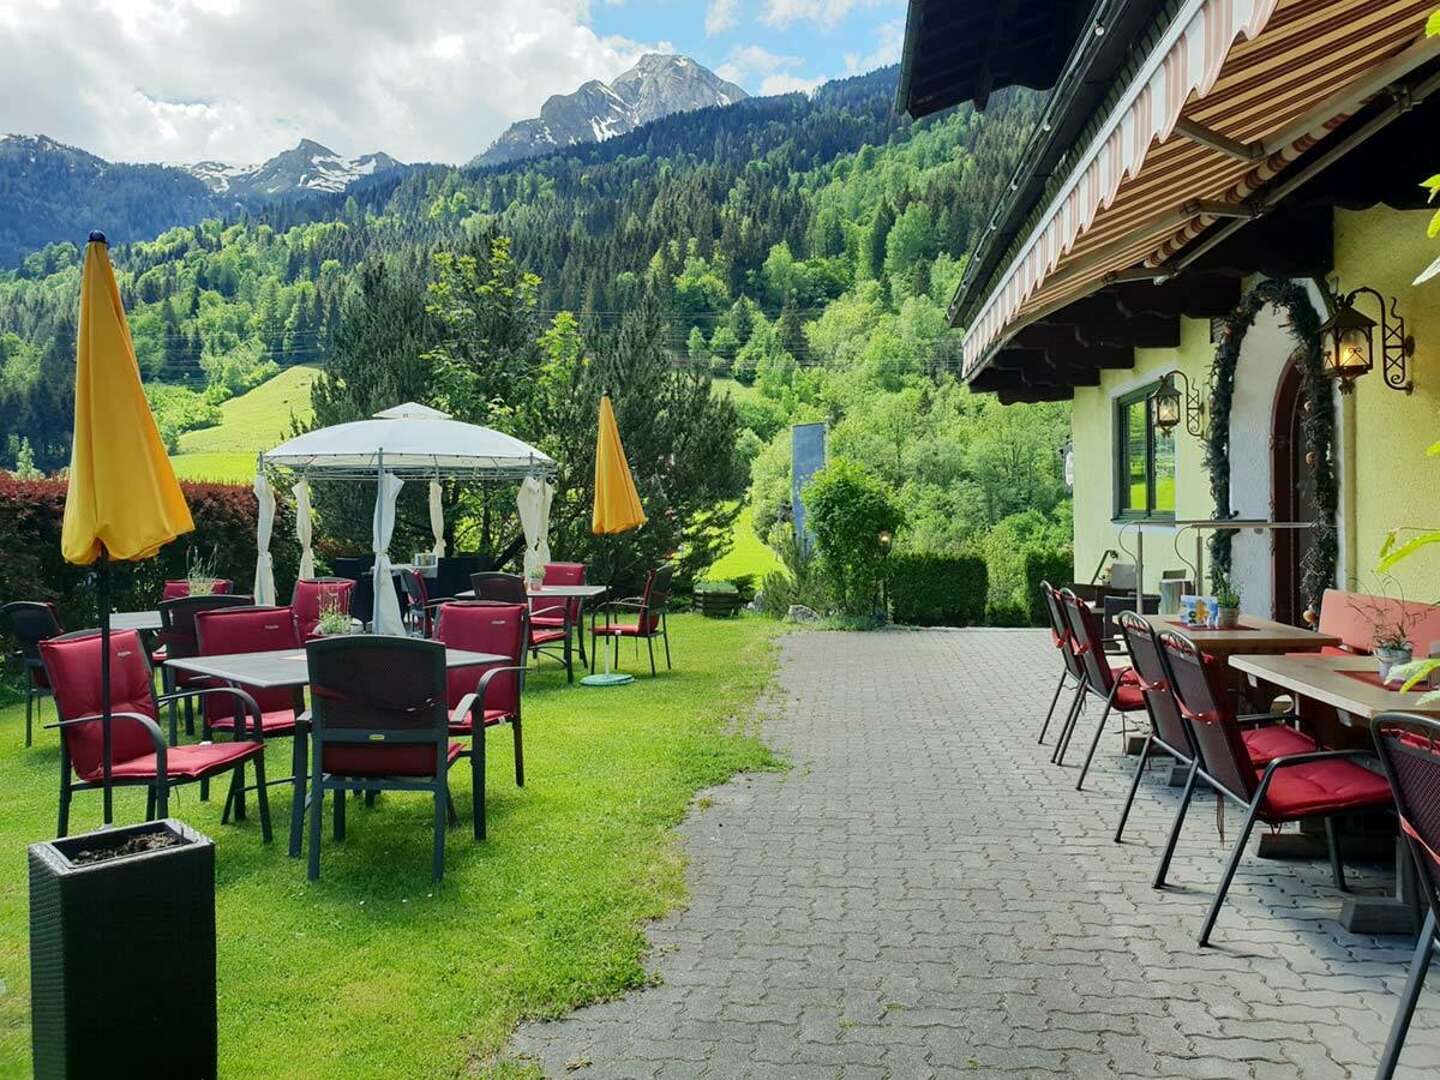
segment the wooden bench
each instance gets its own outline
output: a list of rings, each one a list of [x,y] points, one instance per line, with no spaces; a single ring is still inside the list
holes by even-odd
[[[1416,657],[1424,657],[1429,654],[1432,644],[1440,644],[1440,608],[1427,604],[1335,589],[1327,589],[1323,595],[1318,625],[1319,632],[1342,639],[1342,646],[1322,648],[1323,653],[1334,655],[1369,655],[1373,649],[1373,633],[1368,613],[1356,608],[1351,601],[1357,599],[1366,607],[1376,606],[1392,610],[1403,608],[1414,616],[1415,621],[1409,637]]]

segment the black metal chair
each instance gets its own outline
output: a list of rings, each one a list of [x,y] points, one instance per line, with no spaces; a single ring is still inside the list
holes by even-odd
[[[1074,649],[1073,638],[1062,610],[1059,590],[1043,580],[1040,587],[1050,625],[1052,641],[1062,658],[1062,668],[1051,703],[1037,741],[1042,744],[1067,681],[1073,682],[1075,689],[1075,698],[1072,703],[1083,693],[1084,672]]]
[[[26,708],[25,747],[32,746],[33,724],[37,701],[53,695],[50,683],[42,661],[39,646],[40,642],[60,635],[64,632],[53,606],[49,602],[17,601],[0,606],[0,622],[16,640],[18,646],[12,657],[20,664],[25,684]]]
[[[590,665],[593,673],[598,638],[604,637],[614,642],[615,658],[618,664],[619,641],[624,637],[637,641],[646,640],[653,678],[657,673],[653,643],[656,636],[663,639],[667,670],[671,669],[671,660],[666,613],[674,570],[670,563],[648,571],[641,596],[609,600],[598,607],[591,617],[591,648]],[[619,623],[619,615],[635,614],[636,623]],[[596,626],[596,615],[604,615],[604,626]]]
[[[325,792],[333,792],[334,839],[344,839],[346,791],[428,791],[434,799],[433,879],[443,878],[445,834],[450,807],[448,769],[466,748],[459,742],[450,742],[445,647],[437,642],[407,638],[359,635],[309,641],[307,645],[311,695],[311,755],[308,877],[319,878],[321,822]],[[295,798],[305,799],[304,785]]]
[[[1409,974],[1376,1075],[1377,1080],[1389,1080],[1393,1075],[1432,959],[1440,956],[1440,723],[1435,718],[1397,712],[1378,715],[1372,725],[1372,733],[1386,777],[1392,789],[1402,833],[1406,840],[1427,911],[1410,967]]]
[[[524,579],[517,575],[493,571],[471,574],[471,584],[475,599],[506,604],[514,604],[529,605],[529,597]]]
[[[1220,796],[1245,807],[1245,818],[1199,936],[1199,945],[1206,946],[1255,824],[1260,821],[1273,826],[1319,818],[1324,822],[1336,887],[1345,890],[1344,868],[1334,826],[1336,816],[1385,810],[1394,804],[1386,779],[1358,763],[1374,756],[1359,750],[1317,750],[1276,756],[1260,771],[1253,762],[1223,676],[1224,668],[1182,633],[1167,631],[1159,636],[1168,684],[1173,688],[1178,709],[1187,722],[1199,764],[1192,769],[1172,829],[1167,849],[1173,852],[1198,778]],[[1163,888],[1167,863],[1163,862],[1152,885]]]
[[[200,654],[195,619],[200,612],[225,608],[250,606],[254,602],[251,596],[218,594],[187,596],[161,601],[158,609],[161,620],[159,643],[163,647],[165,659],[193,658]],[[168,696],[178,690],[210,685],[209,680],[179,673],[162,663],[160,667],[163,688]],[[178,709],[175,701],[169,701],[168,710],[170,744],[175,745],[178,740]],[[193,735],[195,730],[193,699],[183,698],[186,735]]]

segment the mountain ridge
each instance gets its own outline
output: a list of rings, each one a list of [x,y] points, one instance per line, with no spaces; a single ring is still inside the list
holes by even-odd
[[[503,165],[581,144],[601,142],[666,116],[702,108],[729,105],[751,97],[743,88],[722,78],[690,57],[677,54],[648,53],[609,83],[590,79],[569,94],[552,94],[542,105],[539,116],[512,123],[486,150],[469,161],[469,166]]]

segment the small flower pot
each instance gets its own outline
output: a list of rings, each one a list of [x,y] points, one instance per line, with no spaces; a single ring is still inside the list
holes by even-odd
[[[177,820],[165,820],[117,828],[29,846],[32,1041],[35,1077],[138,1076],[212,1078],[217,1075],[217,1038],[214,849],[212,841]]]
[[[1221,629],[1236,629],[1239,624],[1240,612],[1239,608],[1231,608],[1219,607],[1216,613],[1216,628]]]
[[[1410,663],[1413,657],[1413,648],[1407,645],[1403,647],[1390,646],[1378,647],[1375,651],[1375,657],[1380,678],[1384,680],[1388,678],[1391,668],[1405,664]]]

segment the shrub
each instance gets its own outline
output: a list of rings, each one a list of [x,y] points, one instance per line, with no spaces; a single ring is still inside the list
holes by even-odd
[[[973,555],[950,555],[923,553],[898,553],[889,557],[885,568],[888,596],[895,623],[924,626],[962,626],[979,624],[985,620],[988,583],[987,570],[983,558]]]
[[[1029,625],[1040,626],[1049,626],[1049,617],[1039,588],[1042,581],[1047,581],[1058,588],[1074,581],[1074,564],[1073,549],[1067,547],[1056,549],[1032,548],[1026,550],[1024,557],[1024,574],[1029,602]]]
[[[59,548],[67,483],[63,480],[19,481],[0,476],[0,558],[0,603],[23,599],[55,602],[63,625],[72,629],[95,625],[97,608],[91,568],[65,564]],[[245,593],[253,589],[257,506],[250,486],[184,483],[182,487],[196,525],[195,531],[162,548],[155,558],[141,563],[115,563],[112,569],[112,601],[115,611],[153,608],[161,593],[163,580],[186,578],[192,551],[213,562],[215,575],[234,580],[236,592]],[[278,508],[271,546],[278,596],[287,598],[298,570],[299,551],[294,539],[294,508],[281,500]]]
[[[792,605],[803,605],[821,613],[830,611],[832,600],[826,581],[819,571],[818,560],[813,552],[797,541],[792,526],[788,523],[776,527],[772,534],[771,544],[786,569],[769,572],[763,580],[761,591],[761,610],[773,618],[783,618]]]
[[[888,487],[857,464],[837,459],[814,475],[803,494],[810,527],[814,530],[824,573],[833,589],[841,615],[864,615],[876,612],[885,551],[880,538],[885,532],[893,536],[903,524],[904,515],[891,496]]]

